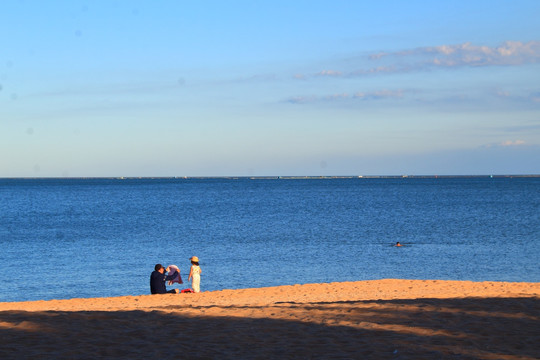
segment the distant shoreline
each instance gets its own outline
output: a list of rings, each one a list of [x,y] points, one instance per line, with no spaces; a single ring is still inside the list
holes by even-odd
[[[303,176],[145,176],[141,177],[131,176],[121,177],[123,176],[113,177],[0,177],[0,180],[150,180],[154,179],[159,180],[187,180],[194,179],[198,180],[211,179],[224,179],[235,180],[240,179],[263,180],[292,180],[315,179],[461,179],[484,178],[540,178],[540,174],[500,174],[496,175],[334,175],[313,176],[309,175]]]

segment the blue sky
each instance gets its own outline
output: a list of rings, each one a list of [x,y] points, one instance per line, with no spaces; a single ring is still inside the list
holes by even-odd
[[[540,174],[540,1],[378,1],[228,1],[18,1],[2,2],[0,14],[0,153],[0,177],[177,176],[358,175]]]

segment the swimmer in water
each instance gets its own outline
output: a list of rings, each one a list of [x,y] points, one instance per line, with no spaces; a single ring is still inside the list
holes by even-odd
[[[401,246],[400,242],[398,242],[394,245],[397,247],[401,247],[402,245]]]

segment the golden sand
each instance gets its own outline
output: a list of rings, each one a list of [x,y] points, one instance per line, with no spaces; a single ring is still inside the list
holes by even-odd
[[[53,359],[119,358],[140,359],[364,359],[540,359],[540,283],[525,283],[387,279],[382,280],[286,286],[206,292],[195,294],[172,294],[4,303],[0,303],[0,359],[48,358]]]

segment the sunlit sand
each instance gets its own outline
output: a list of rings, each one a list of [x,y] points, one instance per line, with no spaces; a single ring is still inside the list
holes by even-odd
[[[206,292],[195,294],[148,295],[102,298],[0,303],[0,358],[126,358],[205,358],[228,359],[238,358],[259,359],[275,358],[428,359],[449,358],[480,359],[536,359],[540,357],[540,283],[471,282],[467,281],[401,280],[383,280],[287,286]]]

